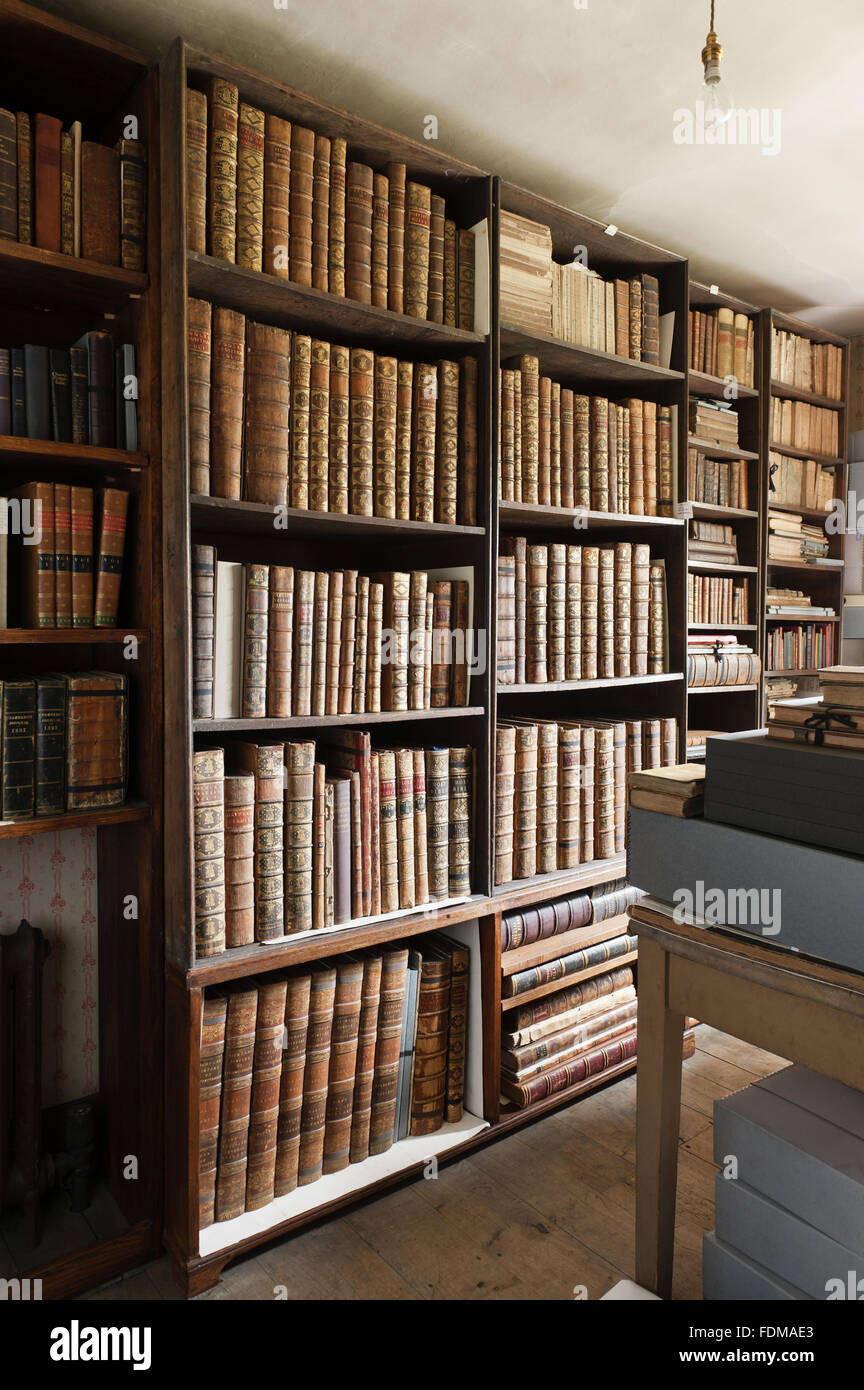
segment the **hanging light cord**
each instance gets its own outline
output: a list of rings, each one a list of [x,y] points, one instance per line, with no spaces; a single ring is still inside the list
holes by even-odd
[[[711,0],[710,9],[710,29],[712,33],[714,31],[715,11],[715,0]]]

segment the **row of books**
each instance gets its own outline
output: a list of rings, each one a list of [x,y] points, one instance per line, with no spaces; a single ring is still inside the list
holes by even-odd
[[[700,520],[691,520],[689,524],[688,560],[715,563],[738,564],[738,546],[737,537],[733,527],[727,524]]]
[[[500,378],[501,402],[498,454],[499,485],[501,500],[643,515],[673,515],[675,495],[675,421],[677,408],[632,398],[619,403],[604,397],[581,395],[540,374],[538,358],[524,355],[516,368],[503,368]]]
[[[801,514],[785,511],[777,511],[769,507],[768,518],[768,559],[780,561],[786,560],[815,562],[828,557],[829,541],[822,526],[805,521]]]
[[[129,493],[109,486],[100,489],[50,482],[29,482],[8,497],[0,498],[0,627],[15,626],[36,629],[69,628],[112,628],[116,626],[122,577]]]
[[[835,608],[828,606],[817,606],[813,604],[812,596],[799,589],[790,589],[769,585],[766,590],[766,613],[771,616],[816,617],[836,617]]]
[[[403,361],[362,348],[343,347],[296,332],[246,320],[242,314],[193,298],[188,305],[190,473],[191,492],[301,509],[432,522],[476,524],[479,453],[478,416],[478,364],[475,357],[432,363]]]
[[[192,769],[195,832],[196,944],[198,957],[214,956],[235,947],[424,905],[470,893],[473,759],[472,748],[389,748],[372,751],[369,733],[335,728],[320,741],[259,744],[239,742],[194,752]]]
[[[661,323],[659,282],[655,276],[643,273],[628,279],[604,279],[597,271],[578,261],[564,265],[552,262],[552,336],[577,345],[668,368],[674,314],[665,316],[668,335],[665,352],[661,352]]]
[[[757,684],[761,673],[761,662],[759,656],[747,645],[738,641],[735,634],[688,635],[687,658],[687,688],[742,686]]]
[[[627,912],[630,906],[642,896],[641,891],[628,885],[622,878],[594,886],[589,892],[580,892],[558,899],[507,911],[501,915],[501,949],[503,953],[538,944],[577,928],[599,924]]]
[[[844,394],[844,350],[838,345],[816,343],[798,334],[772,328],[772,379],[799,389],[840,400]]]
[[[668,668],[668,625],[665,561],[653,557],[647,544],[623,542],[608,547],[529,544],[525,537],[504,537],[498,563],[498,685],[587,680],[659,674]]]
[[[202,1017],[199,1140],[199,1227],[263,1208],[276,1198],[386,1150],[410,1135],[427,1135],[462,1117],[467,1033],[469,948],[440,934],[430,934],[401,945],[313,962],[307,969],[279,972],[259,980],[248,980],[205,994]]]
[[[653,719],[553,721],[520,719],[499,720],[496,729],[495,828],[494,877],[496,886],[612,857],[624,851],[627,773],[648,766],[661,766],[677,761],[677,719],[667,717]]]
[[[469,580],[422,571],[360,575],[354,570],[324,572],[219,560],[214,546],[194,545],[192,551],[193,645],[193,717],[218,719],[326,715],[427,709],[468,705],[469,664],[475,657],[469,607]]]
[[[689,427],[691,435],[702,441],[732,447],[739,447],[739,418],[737,412],[729,404],[712,399],[706,400],[691,397],[689,403]]]
[[[836,491],[837,482],[833,468],[822,465],[813,460],[803,460],[769,452],[769,501],[823,511],[829,510]]]
[[[121,805],[125,802],[127,783],[127,684],[125,676],[109,672],[93,671],[43,674],[36,678],[17,677],[0,681],[0,737],[3,746],[0,761],[0,819],[19,821],[80,810]]]
[[[835,623],[802,623],[793,624],[779,623],[770,625],[767,630],[765,657],[767,665],[771,670],[811,670],[818,667],[833,664],[835,657]]]
[[[467,330],[474,328],[475,240],[473,232],[460,229],[446,215],[445,199],[426,186],[408,179],[404,163],[390,162],[380,171],[350,158],[345,138],[319,133],[240,101],[237,86],[214,76],[204,92],[187,88],[187,233],[189,249],[364,303]]]
[[[864,752],[864,668],[830,664],[817,671],[820,692],[817,697],[777,700],[769,709],[768,738],[805,743],[814,743],[831,748],[841,748],[858,753]]]
[[[773,444],[804,450],[833,457],[838,457],[840,446],[839,413],[834,409],[813,406],[805,402],[772,397],[771,405],[770,438]]]
[[[688,575],[688,624],[728,624],[745,625],[750,622],[749,593],[749,580],[745,578],[741,580],[720,576],[695,574]]]
[[[0,347],[0,435],[136,451],[138,447],[137,399],[138,393],[134,344],[114,345],[111,336],[105,331],[89,331],[68,349],[29,344],[19,347]]]
[[[727,461],[709,457],[695,446],[689,446],[688,451],[688,498],[693,501],[710,505],[732,507],[746,510],[750,508],[747,460],[740,459]]]
[[[754,386],[754,322],[749,316],[726,307],[708,310],[690,309],[689,314],[690,340],[689,367],[693,371],[724,378],[732,377],[741,385],[750,388]]]
[[[83,139],[82,123],[75,120],[65,132],[60,119],[50,115],[0,110],[0,237],[44,249],[134,271],[144,271],[146,260],[146,149],[139,139],[121,138],[111,147]]]

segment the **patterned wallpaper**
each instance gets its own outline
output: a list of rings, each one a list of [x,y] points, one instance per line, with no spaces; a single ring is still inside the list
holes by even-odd
[[[0,933],[14,932],[22,916],[45,934],[52,948],[45,965],[43,1000],[43,1105],[48,1106],[69,1101],[98,1091],[98,963],[96,831],[90,827],[0,841]]]

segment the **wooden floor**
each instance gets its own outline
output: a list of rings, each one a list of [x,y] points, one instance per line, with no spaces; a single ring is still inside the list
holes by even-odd
[[[436,1180],[416,1180],[228,1267],[219,1286],[200,1297],[218,1300],[273,1300],[280,1285],[289,1300],[533,1300],[572,1300],[579,1289],[583,1298],[597,1299],[620,1278],[633,1276],[634,1236],[635,1075],[631,1075],[442,1169]],[[701,1299],[701,1238],[713,1225],[712,1109],[714,1101],[785,1065],[783,1060],[702,1025],[697,1028],[697,1053],[684,1064],[674,1299]],[[166,1258],[86,1297],[103,1300],[179,1298]]]

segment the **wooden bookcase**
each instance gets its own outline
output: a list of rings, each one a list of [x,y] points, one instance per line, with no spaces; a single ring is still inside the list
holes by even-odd
[[[70,1297],[156,1255],[161,1245],[162,1146],[162,758],[162,639],[159,546],[161,502],[158,97],[156,77],[144,55],[14,0],[0,3],[0,42],[4,55],[3,104],[9,109],[82,120],[85,137],[113,144],[122,132],[122,117],[134,113],[148,154],[148,244],[146,273],[132,272],[6,240],[0,241],[0,292],[3,304],[3,343],[15,345],[31,342],[67,347],[87,330],[108,327],[117,341],[133,341],[136,348],[140,450],[136,452],[0,437],[0,493],[5,495],[28,479],[121,487],[131,492],[118,628],[109,630],[30,630],[10,628],[0,632],[0,674],[106,669],[123,672],[129,683],[129,799],[123,806],[0,824],[0,839],[58,834],[71,828],[94,828],[98,882],[98,998],[99,1080],[95,1103],[97,1130],[93,1199],[82,1215],[70,1212],[65,1197],[56,1191],[43,1201],[44,1229],[36,1246],[22,1234],[13,1209],[0,1224],[0,1276],[41,1279],[43,1298]],[[43,1111],[43,1147],[51,1148],[53,1114]]]

